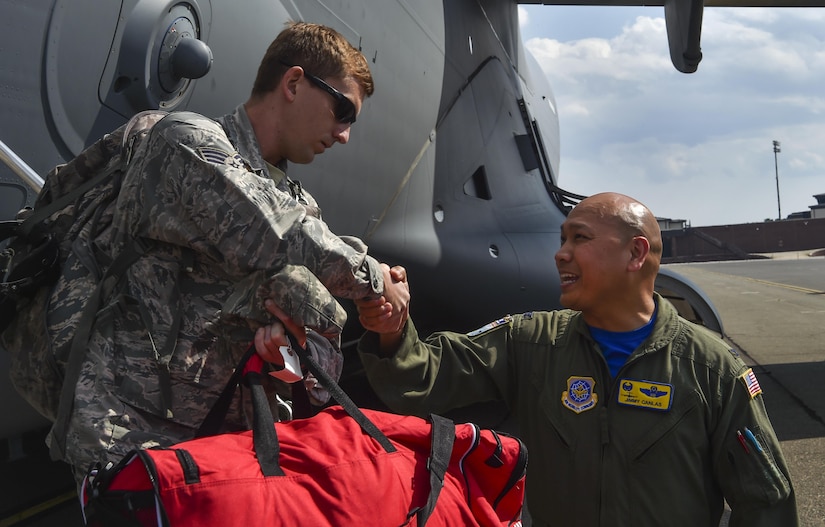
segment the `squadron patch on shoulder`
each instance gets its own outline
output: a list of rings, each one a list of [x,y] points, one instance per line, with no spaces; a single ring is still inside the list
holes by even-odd
[[[667,411],[671,408],[672,402],[673,386],[669,384],[641,380],[621,379],[617,402],[622,405],[638,407],[652,410]]]
[[[750,395],[751,399],[762,393],[762,391],[758,381],[751,367],[739,378],[744,382],[746,388]]]
[[[210,163],[227,165],[236,168],[250,170],[249,166],[237,152],[226,152],[217,148],[209,147],[200,147],[196,149],[201,158]]]
[[[474,337],[483,334],[492,330],[498,327],[509,323],[512,319],[512,315],[508,315],[504,317],[495,321],[489,323],[482,327],[467,333],[467,336]]]
[[[568,390],[562,393],[561,401],[565,407],[578,414],[594,408],[598,400],[598,394],[594,393],[595,380],[591,377],[586,377],[570,376],[567,381]]]

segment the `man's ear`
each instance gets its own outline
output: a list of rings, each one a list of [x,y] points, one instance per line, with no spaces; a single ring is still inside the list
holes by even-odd
[[[639,235],[632,237],[630,249],[631,249],[631,258],[628,264],[628,270],[633,271],[639,271],[643,266],[650,251],[650,242],[646,237]]]
[[[287,100],[290,102],[294,101],[297,93],[299,80],[303,77],[303,73],[300,67],[293,66],[285,72],[280,82],[279,86]]]

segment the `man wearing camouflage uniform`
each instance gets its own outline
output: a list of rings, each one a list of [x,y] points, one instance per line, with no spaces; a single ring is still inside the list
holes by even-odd
[[[137,146],[124,177],[112,226],[114,243],[125,248],[140,239],[146,253],[129,267],[119,289],[104,298],[80,373],[66,431],[52,429],[50,446],[82,476],[93,463],[115,461],[131,449],[173,444],[191,438],[226,383],[257,328],[269,322],[262,301],[270,297],[296,319],[334,341],[346,316],[329,293],[345,298],[384,297],[399,310],[406,310],[405,291],[394,292],[388,268],[367,255],[367,248],[359,239],[335,236],[322,220],[315,200],[285,175],[286,162],[306,163],[336,143],[344,144],[364,98],[373,92],[373,81],[365,58],[335,31],[319,25],[296,23],[284,30],[270,46],[261,64],[250,99],[217,122],[193,113],[173,113],[160,120]],[[247,428],[238,399],[227,417],[226,430]]]

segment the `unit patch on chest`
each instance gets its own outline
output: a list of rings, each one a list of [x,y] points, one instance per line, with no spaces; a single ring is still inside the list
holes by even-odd
[[[639,407],[659,411],[668,411],[672,404],[673,386],[669,384],[659,383],[641,380],[622,379],[619,381],[620,387],[618,398],[618,403],[623,405]]]
[[[592,409],[598,401],[598,394],[594,393],[595,380],[591,377],[584,377],[570,376],[567,381],[568,390],[563,392],[561,400],[564,406],[578,414],[584,411]]]

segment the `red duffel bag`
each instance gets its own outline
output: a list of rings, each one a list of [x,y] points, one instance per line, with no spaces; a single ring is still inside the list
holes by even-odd
[[[342,406],[327,408],[310,418],[274,423],[256,372],[246,375],[251,389],[256,420],[253,431],[217,435],[184,442],[169,448],[134,451],[114,467],[91,472],[83,490],[84,514],[90,526],[296,526],[424,526],[520,526],[527,456],[526,448],[519,439],[468,423],[456,425],[439,415],[427,419],[359,409],[347,398],[342,402],[335,390],[330,390]]]

